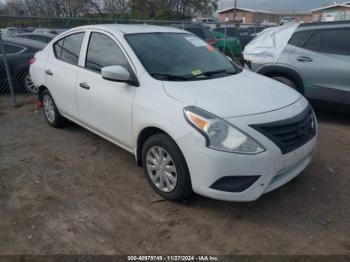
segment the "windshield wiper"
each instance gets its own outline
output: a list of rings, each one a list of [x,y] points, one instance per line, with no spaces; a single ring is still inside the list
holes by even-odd
[[[154,73],[150,75],[158,79],[160,78],[162,80],[168,80],[173,81],[171,80],[175,81],[188,80],[189,78],[188,76],[174,75],[170,74]]]
[[[237,73],[235,72],[237,71],[230,69],[222,69],[224,70],[219,70],[204,72],[200,74],[190,76],[192,77],[190,78],[196,78],[206,76],[204,77],[209,77],[219,74],[223,74],[223,73],[232,75]]]
[[[175,81],[186,81],[195,79],[199,78],[208,77],[208,78],[215,75],[220,74],[227,74],[232,75],[237,73],[235,70],[231,69],[226,69],[222,70],[218,70],[205,72],[195,75],[191,74],[187,75],[176,75],[170,74],[156,73],[150,74],[154,77],[158,79],[164,80]]]

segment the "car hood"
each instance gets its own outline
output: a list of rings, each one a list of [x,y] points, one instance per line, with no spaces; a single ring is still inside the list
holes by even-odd
[[[163,81],[165,91],[169,96],[182,102],[188,105],[196,106],[222,118],[243,116],[259,114],[276,110],[286,107],[293,104],[301,98],[300,94],[291,88],[276,81],[245,70],[240,73],[232,76],[208,80],[184,82],[177,82]]]

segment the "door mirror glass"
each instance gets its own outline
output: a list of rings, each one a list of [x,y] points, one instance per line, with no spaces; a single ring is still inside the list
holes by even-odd
[[[102,68],[101,73],[103,78],[107,80],[119,82],[128,82],[130,79],[130,74],[127,69],[122,66],[110,66]]]

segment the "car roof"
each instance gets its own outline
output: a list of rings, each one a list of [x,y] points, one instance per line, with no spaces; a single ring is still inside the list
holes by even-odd
[[[341,28],[350,27],[350,21],[337,21],[333,22],[327,22],[309,23],[305,23],[300,25],[297,31],[315,29],[327,29],[332,28],[330,29],[337,28]]]
[[[21,33],[19,34],[18,34],[14,37],[21,36],[27,36],[25,35],[32,36],[46,36],[51,38],[55,38],[56,36],[56,35],[48,33]]]
[[[68,32],[73,30],[82,29],[93,29],[104,30],[112,33],[123,34],[128,34],[149,33],[161,33],[163,32],[184,33],[185,31],[172,27],[160,26],[142,24],[138,25],[116,24],[104,24],[100,25],[91,25],[74,28],[66,32]]]
[[[3,41],[11,44],[18,45],[29,48],[31,48],[39,50],[43,49],[46,45],[46,44],[41,42],[29,39],[17,38],[11,38],[5,37],[7,38],[3,38]]]

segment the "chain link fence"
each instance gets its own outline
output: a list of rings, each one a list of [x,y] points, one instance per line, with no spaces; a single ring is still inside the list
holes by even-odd
[[[227,28],[229,25],[231,27],[235,25],[221,24],[205,25],[206,29],[212,28],[221,27],[221,31],[212,32],[209,37],[207,31],[203,32],[197,31],[202,25],[197,25],[198,28],[190,28],[194,24],[186,21],[135,20],[107,19],[85,18],[66,18],[32,17],[0,16],[0,28],[1,32],[0,43],[0,106],[16,105],[20,97],[31,95],[37,92],[36,88],[31,81],[29,73],[29,68],[35,53],[43,49],[54,37],[63,32],[74,27],[92,24],[144,24],[168,26],[173,26],[187,30],[201,37],[202,35],[207,37],[206,41],[210,43],[213,38],[217,41],[215,46],[221,51],[227,55],[233,58],[241,53],[241,48],[240,43],[231,37]]]

